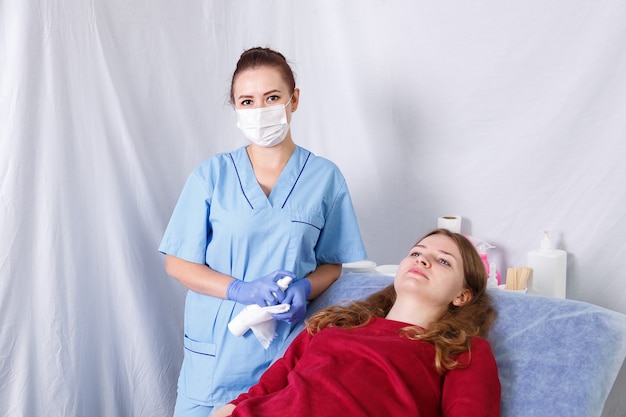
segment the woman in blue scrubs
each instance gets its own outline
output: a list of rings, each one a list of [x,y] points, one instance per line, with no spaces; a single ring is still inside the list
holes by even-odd
[[[300,101],[292,71],[283,55],[268,48],[252,48],[241,55],[231,82],[231,101],[237,113],[238,126],[251,143],[232,152],[215,155],[201,163],[189,176],[174,210],[159,249],[166,254],[166,272],[188,288],[185,309],[184,359],[179,379],[175,416],[208,416],[214,408],[230,401],[253,385],[272,361],[292,327],[305,317],[307,300],[315,299],[341,275],[341,264],[366,259],[366,254],[345,179],[335,164],[295,145],[288,124]],[[228,331],[227,324],[248,304],[274,305],[280,303],[290,304],[289,312],[273,315],[278,320],[275,338],[265,350],[251,331],[237,338]],[[288,275],[294,279],[284,292],[275,280]]]

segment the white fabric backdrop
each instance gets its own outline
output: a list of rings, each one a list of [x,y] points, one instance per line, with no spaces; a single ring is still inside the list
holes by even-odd
[[[297,143],[336,162],[347,177],[370,258],[380,264],[397,262],[420,235],[436,225],[437,216],[456,213],[465,217],[463,231],[498,246],[489,254],[501,270],[525,265],[526,253],[537,246],[543,229],[550,229],[558,246],[569,252],[567,296],[626,313],[626,275],[622,267],[626,252],[626,164],[626,5],[620,0],[438,1],[240,1],[236,2],[141,0],[0,0],[0,416],[166,416],[171,412],[181,357],[183,289],[166,275],[157,245],[188,172],[204,158],[244,144],[227,101],[231,74],[239,54],[249,46],[270,46],[282,51],[292,62],[303,95],[291,129]],[[624,370],[604,412],[606,416],[625,416]]]

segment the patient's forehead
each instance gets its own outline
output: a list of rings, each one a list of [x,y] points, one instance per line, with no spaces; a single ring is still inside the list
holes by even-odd
[[[414,247],[427,249],[439,252],[443,252],[453,256],[460,259],[460,251],[455,240],[448,236],[441,234],[436,234],[425,237],[418,242]]]

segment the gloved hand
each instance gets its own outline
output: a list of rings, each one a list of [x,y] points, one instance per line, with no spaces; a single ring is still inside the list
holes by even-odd
[[[285,297],[282,301],[282,303],[286,303],[291,305],[290,309],[287,313],[274,314],[273,317],[279,320],[287,321],[289,324],[298,322],[304,319],[306,315],[307,299],[311,291],[311,283],[306,277],[292,282],[285,292]]]
[[[281,290],[276,281],[281,278],[287,276],[295,279],[295,274],[285,270],[277,270],[256,280],[248,282],[237,279],[233,279],[229,284],[227,288],[227,299],[235,301],[246,305],[255,304],[264,307],[268,305],[276,305],[282,302],[285,297],[285,293]]]

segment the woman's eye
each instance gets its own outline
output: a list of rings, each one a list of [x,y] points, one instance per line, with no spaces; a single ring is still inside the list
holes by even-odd
[[[446,266],[450,266],[450,264],[447,260],[443,259],[439,259],[438,262]]]
[[[247,100],[243,100],[240,104],[243,106],[247,106],[251,104],[252,103],[251,100],[245,99]]]
[[[267,99],[268,102],[272,102],[280,99],[279,98],[279,97],[275,95],[271,95],[273,96],[269,96]]]
[[[417,257],[420,256],[419,252],[411,252],[409,256],[413,257]]]

